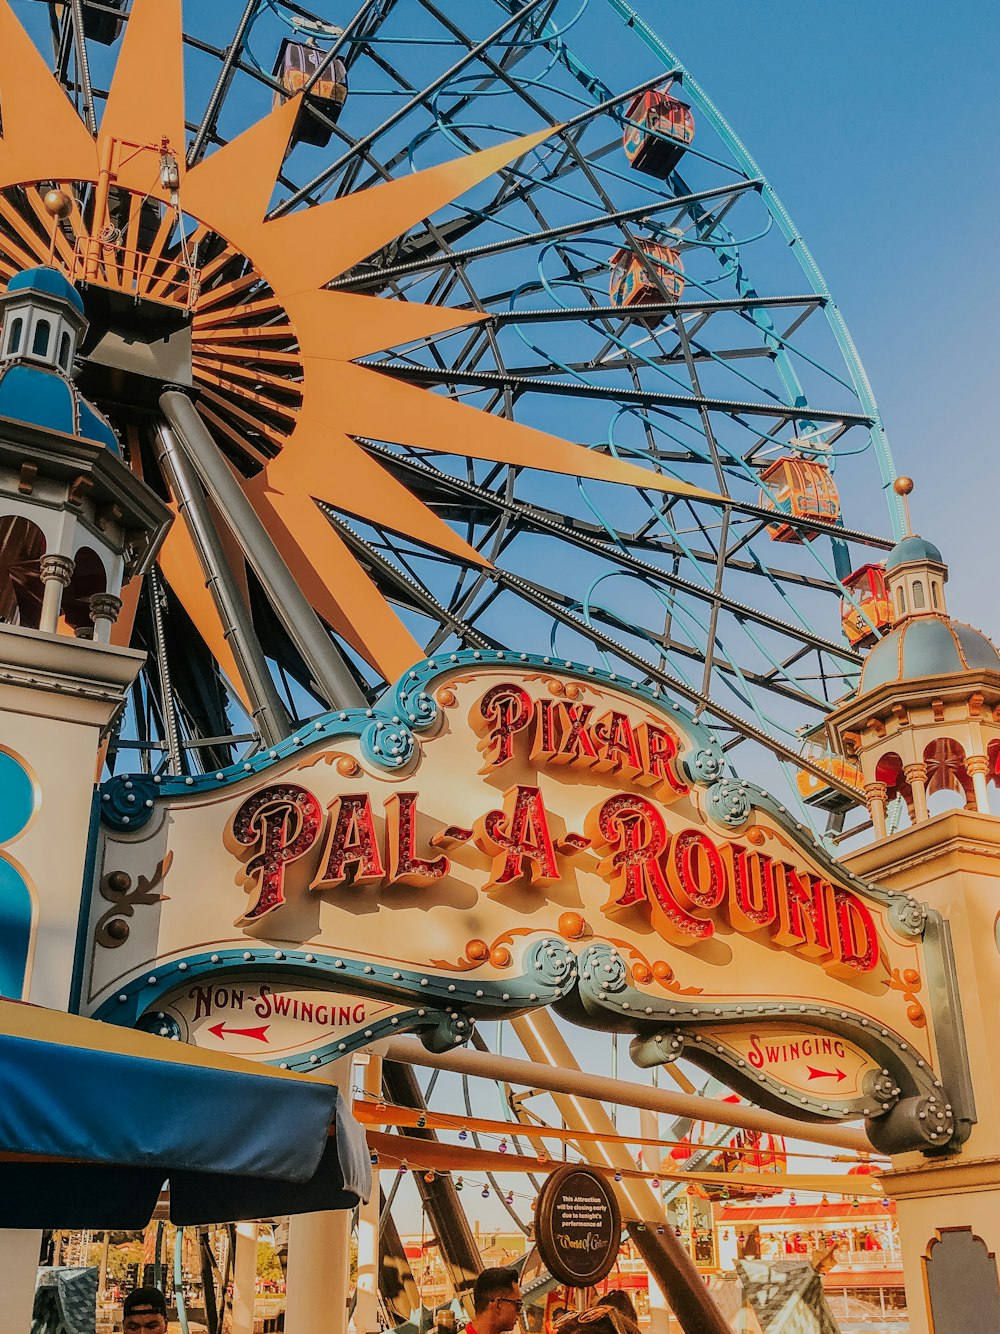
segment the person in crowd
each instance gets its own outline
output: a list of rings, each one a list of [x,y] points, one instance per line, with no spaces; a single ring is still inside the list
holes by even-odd
[[[473,1289],[474,1318],[466,1327],[466,1334],[508,1334],[518,1323],[523,1306],[517,1272],[514,1268],[496,1267],[483,1270],[477,1277]]]
[[[164,1295],[159,1289],[152,1287],[141,1287],[133,1290],[125,1299],[123,1310],[123,1334],[167,1334],[167,1309]]]

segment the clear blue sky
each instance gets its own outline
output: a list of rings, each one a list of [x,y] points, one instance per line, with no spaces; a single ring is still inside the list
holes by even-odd
[[[915,475],[913,514],[916,526],[937,541],[951,564],[950,611],[1000,635],[1000,617],[980,591],[980,545],[994,522],[993,481],[1000,475],[991,404],[1000,340],[994,264],[1000,206],[1000,162],[996,149],[996,53],[1000,39],[1000,9],[971,0],[932,5],[922,0],[708,0],[682,7],[640,0],[638,8],[700,81],[743,139],[781,196],[818,261],[849,323],[879,400],[899,469]]]

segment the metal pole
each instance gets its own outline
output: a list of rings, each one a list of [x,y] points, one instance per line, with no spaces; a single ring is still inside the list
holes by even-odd
[[[292,732],[290,720],[269,672],[246,609],[235,582],[200,486],[183,451],[179,449],[169,428],[161,423],[158,428],[159,461],[190,532],[209,589],[219,613],[225,636],[233,651],[241,681],[249,699],[253,718],[264,743],[271,746]],[[180,762],[175,751],[175,764]],[[177,743],[171,738],[172,748]]]
[[[629,1232],[650,1271],[650,1277],[671,1306],[686,1334],[729,1334],[729,1325],[709,1294],[693,1260],[670,1228],[665,1226],[662,1201],[645,1180],[625,1179],[618,1188]],[[518,1017],[511,1022],[528,1055],[537,1062],[544,1062],[564,1073],[582,1073],[565,1039],[547,1012]],[[554,1100],[570,1127],[614,1135],[614,1125],[602,1104],[576,1095],[556,1094]],[[611,1142],[599,1142],[580,1145],[589,1162],[625,1170],[633,1165],[627,1146]],[[664,1334],[666,1319],[657,1320],[654,1293],[650,1290],[652,1329]]]
[[[171,682],[169,663],[166,651],[163,618],[163,596],[155,564],[148,572],[148,592],[155,653],[160,690],[160,701],[168,749],[166,768],[181,771],[180,738]]]
[[[380,1173],[377,1165],[373,1165],[371,1194],[368,1202],[359,1205],[357,1231],[357,1279],[354,1324],[355,1334],[377,1334],[379,1327],[378,1307],[380,1267]],[[373,1051],[356,1057],[356,1062],[363,1065],[363,1090],[368,1098],[377,1101],[382,1096],[382,1057]]]
[[[256,1265],[259,1228],[256,1222],[238,1222],[236,1226],[236,1252],[233,1273],[233,1300],[231,1334],[254,1334],[256,1279]]]
[[[541,1062],[498,1057],[492,1054],[462,1049],[439,1053],[429,1052],[416,1038],[391,1038],[384,1053],[384,1060],[420,1065],[593,1099],[736,1127],[742,1127],[862,1153],[871,1153],[874,1148],[863,1130],[841,1125],[816,1125],[741,1104],[732,1104],[706,1097],[675,1092],[589,1074],[573,1067],[560,1069]]]
[[[368,702],[339,651],[278,552],[272,540],[188,397],[178,390],[168,389],[161,396],[159,405],[176,433],[177,439],[236,538],[272,602],[276,614],[306,664],[319,691],[331,708],[364,707]]]

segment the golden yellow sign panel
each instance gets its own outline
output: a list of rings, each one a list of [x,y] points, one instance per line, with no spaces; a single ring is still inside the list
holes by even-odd
[[[399,1007],[396,1019],[439,1049],[465,1041],[473,1024],[552,1004],[576,1023],[634,1034],[634,1056],[642,1064],[689,1056],[748,1096],[818,1119],[865,1116],[880,1144],[942,1146],[965,1134],[964,1065],[944,924],[920,904],[856,879],[767,792],[723,776],[721,747],[710,731],[652,691],[591,668],[477,650],[414,667],[377,710],[325,714],[276,748],[219,773],[184,779],[116,778],[102,791],[103,822],[87,996],[91,1010],[121,1022],[155,1024],[164,995],[241,983],[348,992]],[[289,1058],[294,1069],[334,1058],[362,1039],[324,1035]]]

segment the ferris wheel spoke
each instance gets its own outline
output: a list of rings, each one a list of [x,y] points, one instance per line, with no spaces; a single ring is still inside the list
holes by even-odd
[[[353,271],[330,284],[331,289],[346,288],[352,289],[436,267],[451,264],[466,264],[472,261],[578,234],[590,233],[599,228],[610,227],[625,222],[644,222],[661,212],[682,209],[691,203],[759,188],[760,181],[748,180],[624,209],[615,210],[576,221],[546,228],[498,241],[458,250],[446,250],[421,259],[388,266],[371,273]],[[621,316],[620,307],[608,307],[615,314]]]
[[[282,217],[309,195],[316,195],[359,153],[371,147],[379,137],[397,124],[409,113],[420,106],[422,101],[444,86],[523,19],[526,14],[539,7],[546,0],[526,0],[521,10],[503,23],[487,37],[464,53],[461,58],[389,116],[376,128],[356,140],[353,147],[276,207],[270,216]]]
[[[472,484],[438,474],[442,486],[482,501],[485,512],[499,507],[518,518],[524,527],[548,534],[562,541],[600,554],[603,559],[674,590],[686,593],[700,600],[719,605],[736,614],[796,639],[803,639],[848,662],[860,663],[860,656],[848,646],[792,624],[723,594],[721,588],[699,584],[682,576],[673,574],[614,545],[601,542],[558,517],[544,515],[540,510],[509,498],[499,497]],[[367,449],[391,463],[400,457],[369,443]],[[416,464],[423,476],[427,476],[426,465]],[[720,547],[713,558],[719,562]]]
[[[634,390],[578,383],[551,382],[542,378],[487,372],[472,373],[453,369],[438,371],[428,368],[414,372],[413,368],[390,361],[359,359],[358,364],[404,380],[417,376],[431,383],[489,388],[502,383],[517,394],[544,393],[611,399],[623,404],[661,404],[682,408],[705,409],[737,417],[744,415],[774,417],[787,422],[795,422],[805,415],[815,422],[871,426],[873,420],[865,413],[789,406],[779,403],[758,403],[714,398],[698,395],[674,394],[661,390],[654,391]]]

